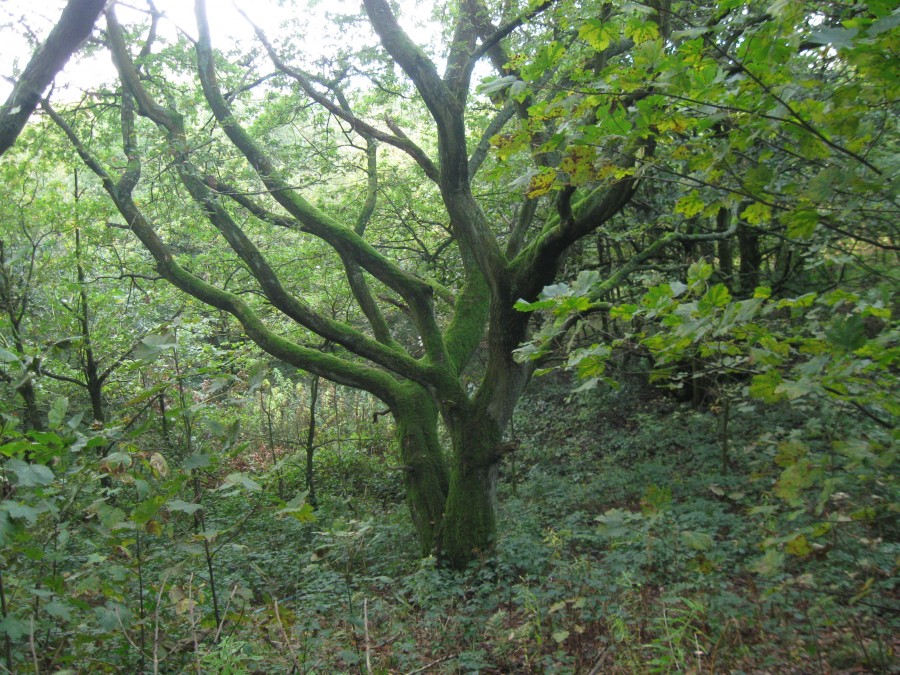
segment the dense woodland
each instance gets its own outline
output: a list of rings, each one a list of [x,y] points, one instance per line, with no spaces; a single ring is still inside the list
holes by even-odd
[[[196,0],[195,23],[174,28],[163,2],[71,0],[54,27],[35,12],[6,13],[4,31],[28,32],[35,51],[30,63],[2,64],[17,86],[0,112],[0,670],[18,673],[896,673],[898,642],[898,330],[900,10],[894,0],[583,0],[362,1],[353,5],[282,1],[283,28],[266,30],[247,7],[253,40],[230,41],[208,27],[219,2]],[[63,90],[51,85],[64,63],[75,74],[99,54],[112,61],[117,77]]]

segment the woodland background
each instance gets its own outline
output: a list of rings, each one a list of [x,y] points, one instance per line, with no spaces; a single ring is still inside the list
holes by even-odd
[[[285,32],[221,46],[207,28],[205,2],[197,1],[197,24],[173,33],[157,5],[92,7],[99,19],[73,60],[109,52],[119,79],[91,84],[76,101],[45,88],[61,65],[16,71],[17,89],[0,112],[0,610],[0,667],[7,672],[414,673],[895,672],[898,643],[897,419],[898,415],[897,231],[900,11],[892,0],[814,2],[697,0],[405,3],[365,0],[360,8],[327,14],[336,38],[313,51],[302,38],[312,6],[284,2]],[[28,14],[9,17],[5,30],[30,30]]]

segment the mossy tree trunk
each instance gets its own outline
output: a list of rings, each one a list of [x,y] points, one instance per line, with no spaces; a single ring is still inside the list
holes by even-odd
[[[419,539],[421,551],[424,556],[430,555],[435,549],[437,532],[442,522],[448,490],[449,481],[438,430],[438,409],[426,389],[410,383],[392,407],[406,491],[406,497],[413,523]]]
[[[503,431],[485,415],[468,408],[449,415],[453,448],[453,464],[451,468],[449,489],[443,521],[439,534],[439,560],[452,568],[461,568],[478,556],[490,551],[496,528],[496,489],[499,461],[497,450]]]

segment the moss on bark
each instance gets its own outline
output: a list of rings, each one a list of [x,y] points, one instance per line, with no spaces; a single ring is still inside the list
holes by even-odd
[[[436,533],[442,522],[449,482],[438,433],[438,410],[427,390],[413,383],[402,384],[403,392],[391,408],[395,419],[401,461],[404,465],[407,500],[414,526],[418,535],[423,555],[430,555],[434,550],[436,543]]]
[[[499,428],[488,416],[470,410],[463,414],[448,416],[454,448],[454,458],[450,479],[449,491],[438,543],[440,564],[456,569],[461,569],[474,559],[490,550],[496,529],[495,500],[497,457],[495,450],[501,436]]]

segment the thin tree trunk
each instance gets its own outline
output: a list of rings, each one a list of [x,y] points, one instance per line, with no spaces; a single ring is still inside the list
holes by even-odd
[[[316,494],[314,476],[314,452],[315,448],[314,443],[316,428],[316,409],[318,400],[319,380],[319,375],[313,375],[311,384],[309,402],[309,421],[307,429],[306,448],[306,485],[308,493],[307,501],[314,509],[318,507],[318,503]]]

